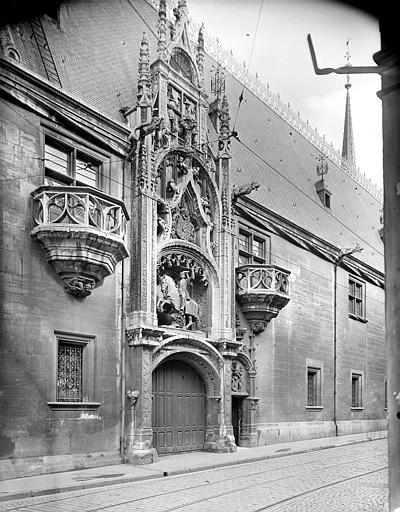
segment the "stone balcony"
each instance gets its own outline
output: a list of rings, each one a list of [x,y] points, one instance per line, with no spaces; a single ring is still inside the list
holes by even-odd
[[[285,307],[290,300],[289,291],[289,278],[290,272],[282,268],[275,265],[264,265],[254,264],[252,265],[244,265],[236,268],[236,297],[246,318],[249,323],[252,330],[255,334],[262,332],[265,328],[267,323],[278,315],[282,308]]]
[[[124,203],[94,188],[83,186],[40,186],[33,193],[33,217],[36,225],[30,235],[41,244],[47,260],[63,280],[65,289],[75,296],[84,297],[90,294],[96,285],[101,283],[104,278],[114,272],[117,263],[129,255],[124,239],[126,226],[129,217]]]

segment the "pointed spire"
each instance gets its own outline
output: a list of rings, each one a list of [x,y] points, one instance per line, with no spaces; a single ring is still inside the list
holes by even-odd
[[[158,35],[157,54],[158,58],[164,61],[168,60],[167,59],[167,42],[166,37],[167,31],[166,26],[167,28],[166,5],[166,0],[160,0],[159,6],[158,29]]]
[[[137,97],[139,102],[146,102],[150,99],[151,103],[151,97],[150,66],[150,59],[149,46],[147,38],[146,32],[143,32],[142,40],[140,46],[139,62],[138,71],[138,93]]]
[[[349,75],[347,75],[347,80],[345,85],[346,91],[346,106],[345,113],[344,130],[343,137],[342,156],[343,160],[355,166],[354,140],[353,137],[352,119],[351,115],[350,94],[350,90],[351,86],[350,79]],[[345,57],[347,66],[351,66],[350,59],[351,55],[349,49],[350,38],[348,38],[346,44],[346,53]]]

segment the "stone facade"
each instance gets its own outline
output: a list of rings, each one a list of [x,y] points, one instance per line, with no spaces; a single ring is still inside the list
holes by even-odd
[[[0,32],[2,45],[0,138],[2,146],[1,214],[2,372],[0,455],[0,478],[36,474],[121,461],[136,464],[154,463],[160,453],[196,449],[224,452],[247,446],[385,428],[384,294],[381,261],[372,254],[371,247],[381,244],[377,230],[362,231],[357,240],[351,220],[325,212],[312,182],[305,192],[317,210],[302,208],[297,219],[293,213],[296,203],[276,176],[262,172],[233,132],[228,105],[233,104],[238,83],[230,75],[224,76],[205,53],[203,28],[194,44],[188,31],[186,2],[180,0],[170,20],[163,0],[156,11],[143,0],[140,11],[157,25],[157,38],[133,11],[120,12],[112,0],[103,2],[109,21],[102,20],[103,38],[98,44],[107,63],[105,40],[113,53],[114,30],[119,30],[137,59],[136,79],[113,64],[113,72],[105,65],[101,74],[88,47],[82,50],[94,72],[85,77],[79,70],[80,56],[70,60],[78,40],[88,35],[82,27],[90,12],[85,2],[60,9],[59,27],[45,15],[36,23],[4,26]],[[311,144],[299,135],[296,148],[285,131],[286,123],[255,97],[250,99],[241,126],[245,135],[263,136],[257,124],[264,113],[275,128],[266,127],[271,162],[281,150],[310,168],[306,172],[317,179]],[[332,164],[331,201],[339,201],[340,169]],[[42,29],[48,44],[45,50],[27,40],[27,28],[34,33]],[[38,57],[51,48],[56,80]],[[345,199],[360,213],[362,200],[351,189]],[[379,205],[374,198],[371,213],[378,214]],[[318,232],[319,215],[327,222]],[[361,239],[366,252],[354,249]],[[95,97],[103,85],[107,95]],[[111,82],[121,91],[115,96]]]

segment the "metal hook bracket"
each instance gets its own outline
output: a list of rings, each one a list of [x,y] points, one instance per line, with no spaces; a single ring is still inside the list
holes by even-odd
[[[333,73],[342,74],[352,74],[379,73],[378,66],[345,66],[337,68],[319,68],[317,62],[315,51],[313,46],[312,39],[310,34],[308,34],[307,39],[309,47],[314,70],[317,75],[324,75]]]

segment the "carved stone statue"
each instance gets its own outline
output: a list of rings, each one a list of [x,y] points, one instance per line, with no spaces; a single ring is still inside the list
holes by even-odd
[[[169,325],[186,329],[191,330],[195,328],[200,316],[200,309],[198,304],[190,295],[188,288],[191,284],[192,279],[189,275],[189,271],[180,271],[177,284],[172,277],[166,274],[160,277],[157,288],[157,302],[156,306],[159,325]]]
[[[179,279],[177,285],[179,293],[180,299],[180,309],[181,313],[185,315],[185,329],[191,329],[198,320],[199,318],[199,307],[197,303],[192,299],[188,291],[188,287],[192,280],[187,271],[180,272]]]
[[[242,364],[239,361],[235,360],[232,363],[232,369],[231,388],[233,392],[238,392],[245,391],[245,370]]]
[[[180,130],[180,136],[183,140],[185,146],[189,146],[195,145],[197,137],[197,122],[191,117],[185,117],[180,120],[179,124]]]
[[[253,181],[253,182],[239,186],[239,187],[234,186],[232,192],[232,202],[236,202],[240,196],[249,195],[253,190],[257,190],[260,186],[257,182]]]
[[[188,207],[184,203],[174,214],[173,223],[174,235],[178,238],[192,242],[195,242],[196,234],[196,227],[191,217]]]

